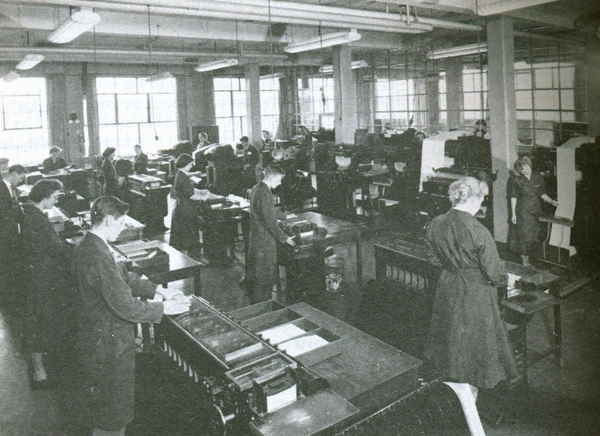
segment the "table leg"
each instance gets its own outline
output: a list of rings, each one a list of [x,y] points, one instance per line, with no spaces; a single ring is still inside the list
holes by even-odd
[[[363,276],[362,265],[362,245],[361,240],[359,237],[356,241],[356,255],[357,277],[357,281],[358,289],[361,289],[362,285]]]
[[[554,341],[555,349],[554,353],[558,360],[561,367],[563,366],[562,355],[562,326],[561,305],[557,303],[554,307]]]
[[[193,277],[194,283],[194,293],[197,297],[202,295],[201,290],[201,268],[197,268],[196,272],[195,272]]]

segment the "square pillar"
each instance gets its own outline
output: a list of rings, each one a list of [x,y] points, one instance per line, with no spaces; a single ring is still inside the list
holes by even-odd
[[[346,45],[342,45],[333,47],[333,67],[334,89],[334,115],[335,139],[336,143],[354,143],[354,136],[357,126],[355,91],[355,82],[353,72],[351,68],[352,56],[350,47]]]
[[[600,42],[598,39],[588,38],[587,49],[585,59],[585,69],[587,76],[587,112],[588,134],[593,137],[600,135],[600,47]]]
[[[446,75],[446,98],[447,120],[447,125],[449,129],[456,129],[461,125],[462,121],[463,95],[463,65],[462,58],[458,57],[452,57],[445,60],[444,64]]]
[[[245,65],[244,70],[246,86],[247,126],[248,131],[247,135],[251,144],[260,143],[261,139],[261,121],[260,98],[260,83],[259,64],[255,63]]]
[[[509,170],[518,156],[517,149],[518,142],[517,135],[516,104],[514,62],[514,42],[512,18],[500,15],[488,19],[487,31],[488,51],[488,99],[490,111],[490,125],[493,171],[497,172],[497,179],[493,184],[494,237],[497,241],[506,242],[508,233],[508,221],[509,213],[506,192]]]

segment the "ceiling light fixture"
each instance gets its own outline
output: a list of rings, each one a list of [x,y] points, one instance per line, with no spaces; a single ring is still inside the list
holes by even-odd
[[[351,69],[358,69],[368,67],[368,63],[364,60],[359,60],[355,61],[351,61]],[[333,65],[324,65],[319,68],[319,73],[329,74],[333,72]]]
[[[44,60],[44,56],[39,54],[28,54],[24,56],[24,58],[16,65],[16,69],[23,70],[28,70],[34,67],[38,64]]]
[[[15,71],[11,70],[4,76],[2,80],[5,82],[11,82],[16,80],[20,78],[20,75]]]
[[[510,12],[519,9],[531,7],[557,1],[555,0],[509,0],[511,1],[504,0],[500,0],[502,1],[491,2],[485,5],[481,5],[478,7],[476,12],[480,15],[485,16]]]
[[[200,72],[205,72],[228,67],[238,65],[239,63],[238,59],[226,59],[222,60],[218,60],[200,64],[200,63],[195,67],[195,71]]]
[[[260,76],[260,79],[280,79],[285,77],[285,74],[281,72],[274,72],[274,73],[263,75]]]
[[[289,44],[283,49],[288,53],[296,53],[329,47],[357,41],[361,39],[361,36],[356,29],[352,29],[348,32],[340,32],[332,33]]]
[[[487,51],[487,43],[477,43],[473,44],[442,49],[439,49],[430,51],[426,54],[426,58],[430,60],[445,59],[443,58],[458,57],[479,54]]]
[[[156,82],[172,78],[174,78],[174,77],[170,72],[166,71],[161,73],[155,74],[150,76],[145,79],[146,82]]]
[[[73,12],[65,22],[64,22],[47,37],[48,41],[58,44],[64,44],[72,41],[79,36],[92,28],[101,22],[101,16],[93,12],[91,8],[86,8],[82,7],[79,11]]]

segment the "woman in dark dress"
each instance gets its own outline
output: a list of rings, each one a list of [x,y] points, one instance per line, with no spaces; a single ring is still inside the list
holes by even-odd
[[[480,434],[479,430],[483,431],[475,405],[478,388],[492,388],[500,382],[516,375],[516,362],[509,340],[506,326],[500,316],[496,287],[507,284],[507,275],[491,234],[475,217],[488,190],[486,183],[471,177],[464,177],[450,185],[449,194],[452,207],[447,213],[434,218],[427,229],[428,255],[430,261],[441,265],[442,270],[437,287],[429,333],[425,348],[425,355],[441,373],[443,379],[459,396],[472,434]]]
[[[32,376],[34,384],[41,383],[48,379],[47,369],[44,365],[44,356],[55,358],[65,356],[72,332],[69,327],[71,318],[69,309],[73,304],[70,275],[70,250],[59,236],[44,211],[53,207],[63,187],[60,181],[52,179],[41,179],[32,187],[29,197],[32,203],[24,206],[25,216],[21,228],[21,235],[23,246],[25,292],[26,346],[31,354],[33,370]]]
[[[200,198],[195,192],[194,187],[187,173],[189,172],[194,163],[192,156],[184,153],[179,156],[175,162],[175,166],[178,170],[175,176],[173,191],[176,200],[176,204],[173,213],[171,225],[170,240],[170,245],[181,251],[187,251],[199,248],[199,224],[196,203]]]
[[[510,199],[511,207],[511,222],[513,226],[509,234],[509,248],[520,254],[523,266],[531,266],[529,258],[539,238],[540,226],[538,218],[542,213],[540,198],[554,206],[559,205],[556,201],[551,199],[545,192],[544,180],[540,173],[532,170],[532,162],[529,157],[525,156],[518,159],[514,165],[514,171],[510,175],[507,187],[507,195]]]
[[[103,196],[118,196],[119,192],[118,187],[118,179],[116,169],[113,161],[115,158],[116,149],[112,147],[107,147],[102,154],[104,159],[101,165],[101,172],[104,179],[103,186]]]

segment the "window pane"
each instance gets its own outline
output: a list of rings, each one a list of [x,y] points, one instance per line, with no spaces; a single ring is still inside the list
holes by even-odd
[[[220,142],[223,143],[236,144],[234,137],[233,128],[233,118],[217,118],[216,122],[219,127]]]
[[[213,87],[215,91],[230,91],[231,89],[231,79],[229,78],[214,78],[213,81]]]
[[[534,93],[534,100],[535,108],[542,109],[559,109],[558,91],[552,90],[546,90],[540,91],[536,90]]]
[[[17,129],[38,128],[42,128],[41,107],[41,101],[39,96],[3,96],[4,126],[5,129]]]
[[[532,101],[532,94],[530,90],[526,90],[528,91],[516,91],[516,107],[519,109],[531,109],[533,108]]]
[[[521,72],[517,73],[515,79],[515,83],[516,89],[526,90],[527,89],[531,89],[532,85],[531,80],[531,73],[532,72],[529,71],[525,72]]]
[[[173,94],[156,94],[150,96],[151,102],[151,119],[154,121],[174,121],[177,113],[177,107],[176,96],[173,92]]]
[[[113,78],[97,78],[96,81],[96,89],[98,94],[114,94],[115,92],[115,79]]]
[[[247,111],[246,104],[246,93],[241,91],[232,92],[233,102],[233,116],[246,116]]]
[[[140,143],[139,128],[139,124],[118,124],[118,138],[120,147],[118,150],[118,154],[129,154],[129,148],[134,145]]]
[[[134,78],[122,78],[115,78],[115,92],[118,94],[135,94],[137,91],[137,80]]]
[[[214,100],[215,108],[215,115],[217,118],[226,117],[232,116],[231,99],[231,94],[228,92],[215,92],[214,94],[215,102]]]
[[[117,94],[118,110],[118,115],[119,123],[148,122],[148,100],[146,94],[121,95]]]
[[[98,112],[99,124],[112,124],[116,123],[115,98],[114,94],[109,95],[97,95],[98,107]]]
[[[107,147],[115,147],[118,151],[119,144],[118,140],[117,125],[100,125],[99,129],[100,149],[103,150]]]

